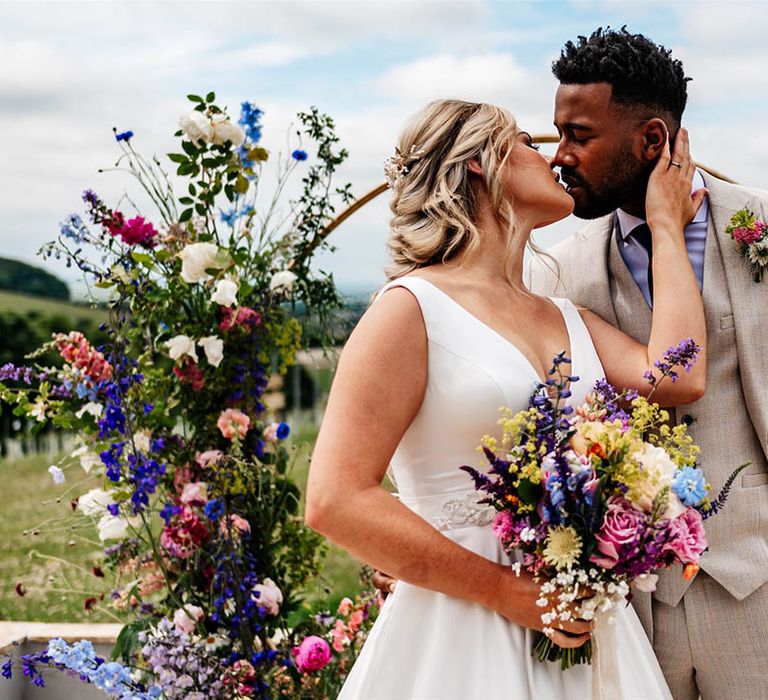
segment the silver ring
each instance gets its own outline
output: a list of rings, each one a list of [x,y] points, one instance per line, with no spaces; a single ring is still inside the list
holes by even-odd
[[[681,169],[683,165],[681,162],[672,160],[674,161],[671,161],[670,166],[673,166]]]

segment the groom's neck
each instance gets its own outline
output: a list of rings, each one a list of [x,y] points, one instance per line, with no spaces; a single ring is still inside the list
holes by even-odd
[[[646,218],[645,208],[646,192],[645,186],[641,190],[633,194],[624,201],[619,207],[620,208],[627,213],[642,219]]]

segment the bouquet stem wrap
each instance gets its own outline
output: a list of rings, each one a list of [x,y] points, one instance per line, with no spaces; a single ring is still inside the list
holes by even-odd
[[[595,617],[595,624],[592,636],[593,653],[592,660],[592,700],[611,700],[622,697],[621,690],[621,683],[618,671],[619,665],[616,649],[615,628],[615,620],[612,612],[604,613],[598,611]]]

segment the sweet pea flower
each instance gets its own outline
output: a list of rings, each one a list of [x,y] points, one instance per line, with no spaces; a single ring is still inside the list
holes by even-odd
[[[223,340],[216,336],[208,336],[196,341],[204,350],[208,363],[217,368],[223,359],[223,351],[224,345]]]
[[[188,634],[192,634],[195,630],[197,622],[201,621],[204,617],[204,613],[201,607],[188,604],[174,612],[173,621],[174,625],[178,631]]]
[[[87,445],[82,445],[71,453],[71,457],[78,457],[81,466],[86,473],[90,473],[91,469],[95,466],[101,463],[100,457],[89,450]]]
[[[352,600],[348,597],[344,597],[340,602],[337,609],[338,613],[347,616],[353,608],[354,604]]]
[[[223,457],[223,452],[219,450],[209,450],[196,454],[196,463],[202,468],[206,468],[214,464]]]
[[[180,501],[185,504],[192,505],[205,505],[208,501],[207,483],[203,482],[192,482],[184,485],[180,498]]]
[[[111,539],[122,539],[127,535],[129,523],[125,518],[112,516],[108,514],[102,516],[97,525],[99,539],[105,541]]]
[[[218,246],[211,243],[195,243],[185,246],[178,254],[182,261],[181,277],[186,282],[192,284],[208,279],[210,277],[206,271],[209,268],[213,268],[217,267],[216,259],[218,252]]]
[[[269,578],[265,578],[262,583],[254,586],[253,591],[256,595],[252,596],[255,601],[260,608],[264,608],[269,615],[278,615],[280,606],[283,601],[283,597],[282,593],[275,583]]]
[[[216,282],[211,298],[214,303],[227,307],[231,307],[237,303],[237,297],[238,287],[237,283],[229,279],[221,279]]]
[[[275,443],[286,438],[290,432],[290,426],[284,422],[276,423],[278,422],[273,422],[266,427],[263,434],[263,438],[266,442]]]
[[[165,342],[165,344],[168,349],[170,357],[176,362],[185,355],[189,357],[195,362],[198,360],[195,345],[195,340],[185,335],[180,334]]]
[[[300,673],[307,673],[325,668],[332,656],[330,647],[326,641],[320,637],[312,635],[307,637],[297,646],[292,648],[291,653],[294,657],[294,661],[297,668]]]
[[[237,409],[228,408],[222,412],[217,422],[217,426],[226,439],[244,438],[251,425],[250,418],[241,411]]]
[[[49,475],[50,473],[55,484],[60,484],[65,483],[66,479],[63,471],[56,465],[51,465],[48,469]]]
[[[270,292],[288,294],[292,292],[294,283],[297,278],[296,274],[288,270],[284,270],[276,273],[272,278],[269,285]]]
[[[85,516],[95,516],[104,514],[108,506],[115,503],[112,493],[99,488],[94,488],[79,497],[77,507]]]
[[[220,532],[222,536],[227,537],[231,535],[237,536],[250,533],[251,529],[250,524],[246,519],[236,514],[232,514],[223,519],[220,524]]]
[[[192,110],[180,118],[179,126],[184,134],[194,143],[201,141],[208,143],[212,142],[213,132],[213,126],[207,117],[201,112],[197,110]]]

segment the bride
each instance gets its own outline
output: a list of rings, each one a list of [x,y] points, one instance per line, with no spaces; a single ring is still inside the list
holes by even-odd
[[[705,322],[699,289],[684,248],[683,229],[700,204],[705,192],[690,194],[693,169],[685,130],[681,130],[674,147],[674,168],[662,122],[658,161],[648,186],[647,219],[653,236],[654,282],[653,330],[646,348],[594,315],[563,299],[536,297],[523,285],[523,254],[532,230],[569,216],[574,204],[544,158],[506,110],[490,105],[443,99],[426,106],[405,129],[387,169],[392,185],[391,278],[361,320],[344,348],[313,457],[307,493],[307,523],[356,556],[402,581],[387,601],[341,693],[343,700],[401,700],[586,699],[592,693],[592,670],[583,664],[563,672],[556,664],[539,662],[531,656],[532,635],[543,627],[536,602],[539,587],[527,573],[517,577],[491,530],[488,507],[477,504],[478,496],[460,465],[482,463],[476,448],[482,435],[498,433],[499,406],[523,410],[537,382],[545,378],[553,357],[564,349],[571,360],[573,403],[580,404],[596,380],[605,375],[616,387],[647,389],[642,376],[667,348],[690,336],[704,346]],[[614,633],[623,698],[671,698],[649,643],[631,607],[617,614]],[[692,402],[704,393],[706,359],[702,355],[692,371],[673,384],[665,383],[654,398],[664,405]],[[591,623],[576,619],[552,633],[555,642],[565,648],[582,645],[590,637]],[[393,497],[380,486],[389,464],[399,497]]]

